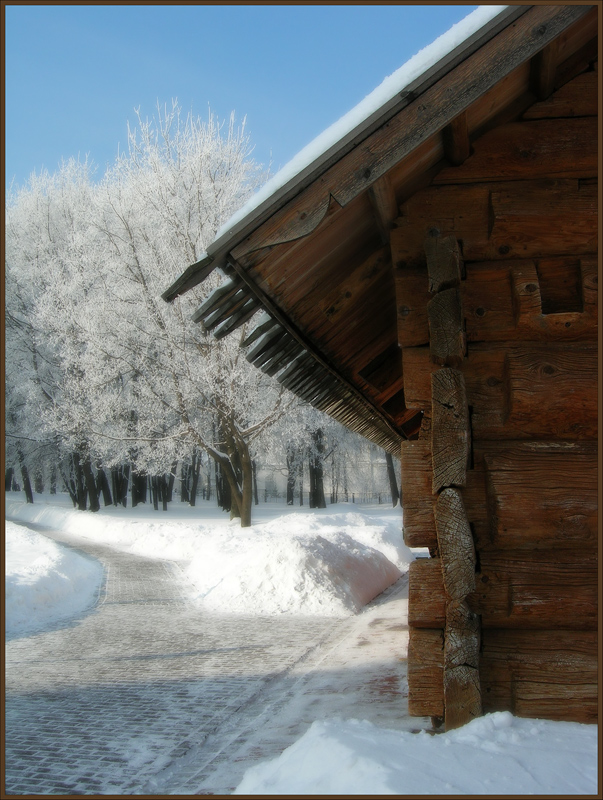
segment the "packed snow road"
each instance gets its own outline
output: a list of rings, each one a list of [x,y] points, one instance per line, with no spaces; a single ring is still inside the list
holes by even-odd
[[[258,760],[276,755],[302,734],[315,718],[357,715],[395,727],[417,727],[421,720],[410,720],[392,696],[403,698],[406,676],[404,626],[406,577],[402,579],[357,617],[252,616],[206,613],[185,598],[176,564],[131,555],[64,533],[44,530],[44,534],[103,562],[106,577],[97,607],[70,623],[9,641],[6,650],[6,792],[18,794],[158,794],[229,793],[238,784],[246,768]],[[400,657],[391,661],[392,637],[397,637]]]

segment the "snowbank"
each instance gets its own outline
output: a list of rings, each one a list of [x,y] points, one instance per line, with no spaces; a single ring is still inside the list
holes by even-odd
[[[320,511],[260,505],[254,509],[255,525],[244,530],[222,512],[203,503],[196,508],[174,502],[168,512],[156,512],[145,506],[132,509],[109,507],[94,513],[75,511],[65,497],[39,497],[32,506],[8,493],[6,497],[6,517],[48,526],[113,546],[117,549],[148,557],[174,561],[179,564],[188,595],[206,610],[217,613],[286,614],[341,616],[355,613],[399,578],[415,556],[403,543],[401,510],[384,507],[368,508],[342,503]]]
[[[6,632],[10,634],[29,633],[41,630],[50,624],[67,620],[78,615],[95,604],[103,579],[103,569],[100,564],[52,541],[43,536],[20,525],[7,521],[5,545],[6,567],[5,596]]]
[[[250,768],[233,794],[366,795],[395,794],[412,795],[433,794],[438,795],[597,794],[597,726],[517,718],[507,712],[497,712],[477,719],[457,730],[432,736],[424,731],[418,734],[381,729],[366,721],[346,720],[315,721],[304,736],[275,759]]]

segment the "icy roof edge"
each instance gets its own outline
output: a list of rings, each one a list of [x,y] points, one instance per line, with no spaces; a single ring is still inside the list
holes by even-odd
[[[210,265],[221,266],[227,253],[282,206],[363,140],[486,42],[530,9],[531,5],[508,6],[496,5],[479,7],[407,61],[350,111],[328,128],[305,147],[239,209],[221,228],[201,259],[190,267],[162,296],[169,300],[185,290],[183,284],[188,284],[201,271],[210,271]]]
[[[300,190],[305,178],[309,182],[319,173],[345,154],[346,149],[356,145],[356,138],[364,138],[413,99],[415,95],[422,92],[445,72],[467,57],[487,39],[494,35],[528,10],[531,6],[481,6],[413,56],[358,104],[306,146],[241,207],[218,231],[215,239],[206,251],[211,255],[239,231],[243,222],[252,217],[259,217],[272,201],[282,200],[287,191],[293,188]],[[434,63],[438,55],[442,56]]]

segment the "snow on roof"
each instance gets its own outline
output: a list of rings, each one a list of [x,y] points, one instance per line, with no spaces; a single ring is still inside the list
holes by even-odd
[[[339,149],[343,141],[366,124],[367,120],[408,89],[414,81],[435,64],[451,54],[458,46],[463,44],[474,34],[508,9],[506,5],[491,5],[479,7],[453,26],[429,45],[422,49],[385,80],[357,105],[307,145],[240,208],[219,230],[213,244],[208,249],[208,253],[217,250],[219,240],[234,236],[237,226],[290,182],[295,182],[304,171],[317,162],[324,160],[331,149]]]

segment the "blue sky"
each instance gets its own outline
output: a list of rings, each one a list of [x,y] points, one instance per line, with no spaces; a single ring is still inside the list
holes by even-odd
[[[256,160],[277,170],[315,137],[355,105],[415,53],[477,7],[464,5],[85,5],[5,5],[6,100],[5,153],[6,180],[22,186],[33,171],[55,170],[62,158],[89,156],[98,168],[98,177],[126,143],[127,121],[134,122],[134,109],[140,107],[143,118],[152,116],[158,101],[169,106],[176,97],[183,109],[205,118],[209,108],[220,118],[227,118],[233,110],[238,120],[246,116]]]

